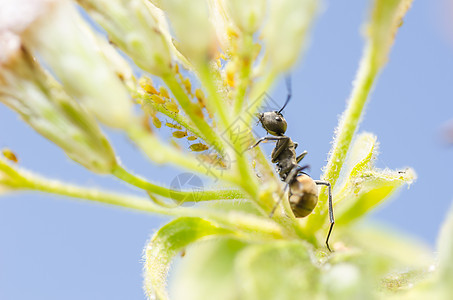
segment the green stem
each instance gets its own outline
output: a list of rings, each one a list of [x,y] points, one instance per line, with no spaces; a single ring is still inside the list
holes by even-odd
[[[168,198],[170,198],[176,201],[182,201],[194,198],[194,191],[180,191],[174,190],[151,183],[145,180],[140,177],[130,173],[122,167],[118,166],[113,172],[112,174],[118,178],[132,185],[156,195],[162,196]],[[196,197],[197,201],[217,200],[226,199],[242,199],[246,196],[238,190],[223,190],[208,190],[197,192]]]
[[[343,116],[340,120],[335,141],[323,178],[331,183],[334,188],[347,155],[348,150],[362,116],[365,105],[377,74],[379,70],[372,64],[374,56],[374,51],[367,51],[367,55],[363,59],[357,77],[356,82],[346,109]]]
[[[375,48],[369,45],[366,50],[361,62],[353,90],[345,112],[340,120],[331,154],[327,164],[325,174],[321,177],[326,181],[330,182],[333,189],[337,181],[346,158],[349,148],[362,116],[365,105],[372,87],[380,68],[375,64],[376,54]],[[327,220],[327,191],[324,186],[320,192],[319,201],[313,215],[308,218],[307,225],[313,231],[323,225]]]
[[[144,198],[130,195],[124,195],[102,191],[95,189],[82,188],[74,185],[64,184],[58,181],[39,178],[34,176],[30,183],[28,188],[33,190],[65,196],[89,200],[106,204],[113,205],[138,210],[152,212],[154,213],[167,214],[167,209],[159,206]]]
[[[244,34],[241,42],[240,57],[241,66],[240,67],[240,73],[238,87],[236,93],[235,105],[234,110],[236,114],[240,113],[244,107],[246,91],[249,86],[251,81],[250,78],[252,65],[253,55],[253,36],[249,34]]]
[[[157,213],[172,216],[200,217],[210,219],[223,225],[243,231],[264,233],[278,239],[285,235],[282,228],[275,223],[267,219],[260,218],[255,216],[237,212],[227,213],[217,213],[207,210],[180,207],[174,208],[168,208],[162,207],[145,198],[134,196],[111,193],[94,189],[88,189],[72,185],[64,184],[58,181],[45,179],[34,176],[29,176],[29,180],[28,189],[76,198],[88,200],[105,204],[117,206],[145,212]]]
[[[225,131],[231,124],[228,107],[227,101],[222,98],[219,93],[218,88],[214,80],[215,76],[213,76],[208,64],[204,64],[199,67],[199,76],[200,80],[203,85],[207,90],[209,96],[209,100],[207,105],[212,106],[211,111],[215,111],[219,117],[220,123]]]

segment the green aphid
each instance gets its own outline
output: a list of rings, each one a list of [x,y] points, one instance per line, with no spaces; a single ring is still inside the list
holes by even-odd
[[[181,130],[182,128],[182,126],[178,124],[175,124],[167,122],[166,123],[165,125],[168,127],[175,129]]]
[[[209,146],[206,145],[202,143],[196,143],[191,145],[190,144],[190,149],[195,152],[201,152],[209,149]]]
[[[175,131],[172,133],[173,137],[178,138],[182,138],[187,136],[188,135],[187,131]]]

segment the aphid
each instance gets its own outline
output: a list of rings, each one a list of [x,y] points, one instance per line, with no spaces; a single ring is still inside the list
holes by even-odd
[[[169,99],[170,98],[169,93],[167,89],[165,87],[161,86],[159,89],[160,93],[161,96]]]
[[[3,148],[5,149],[2,149],[2,153],[5,158],[15,163],[17,163],[19,162],[18,158],[13,151],[7,148]]]
[[[158,94],[158,91],[154,88],[153,83],[151,79],[146,77],[142,77],[139,81],[139,85],[148,93],[151,94]]]
[[[164,105],[166,109],[172,112],[177,113],[179,112],[179,109],[177,104],[173,102],[167,101]]]
[[[198,157],[201,160],[219,169],[227,169],[228,167],[227,163],[222,157],[215,153],[210,153],[206,154],[199,154]]]
[[[166,123],[165,125],[168,127],[175,129],[181,130],[182,128],[182,126],[178,124],[175,124],[167,122]]]
[[[326,240],[326,246],[330,252],[329,239],[334,223],[334,219],[332,201],[331,185],[328,181],[314,180],[302,171],[309,166],[299,166],[299,162],[307,155],[307,150],[298,156],[295,151],[298,145],[289,137],[284,135],[287,128],[287,123],[281,112],[288,103],[291,97],[291,90],[290,79],[287,77],[287,84],[288,94],[286,102],[279,111],[264,112],[258,114],[259,121],[264,129],[271,135],[259,139],[250,149],[265,141],[276,141],[276,145],[271,154],[272,162],[276,164],[276,168],[282,181],[286,182],[284,193],[289,187],[289,200],[291,208],[296,217],[304,217],[310,214],[316,206],[318,201],[318,192],[317,185],[323,185],[328,187],[328,199],[330,226]],[[271,218],[282,199],[280,198],[270,213]]]
[[[196,144],[191,144],[189,148],[193,151],[196,152],[201,152],[209,149],[209,146],[206,145],[202,143],[194,143]]]
[[[234,62],[229,62],[226,67],[226,79],[227,85],[231,87],[235,87],[235,76],[237,73],[237,68],[235,64],[232,63]]]
[[[198,106],[193,106],[193,113],[197,116],[203,119],[204,119],[204,116],[202,108]]]
[[[157,95],[151,95],[150,100],[155,103],[158,104],[162,104],[166,103],[166,100],[161,97]]]
[[[189,78],[185,78],[183,82],[183,84],[188,94],[190,95],[192,94],[191,89],[192,91],[191,83]]]
[[[192,141],[196,140],[198,137],[196,136],[189,136],[188,135],[187,140]]]
[[[195,91],[195,97],[197,98],[198,102],[203,109],[205,107],[206,99],[206,98],[202,90],[198,88]]]
[[[187,131],[174,131],[172,134],[173,137],[178,138],[183,138],[187,136],[188,135]]]
[[[160,119],[155,116],[155,115],[150,116],[152,117],[152,121],[153,125],[157,128],[161,128],[161,123]]]

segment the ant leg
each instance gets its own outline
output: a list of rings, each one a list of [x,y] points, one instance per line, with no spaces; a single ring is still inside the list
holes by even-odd
[[[290,172],[285,180],[285,186],[283,190],[283,192],[274,206],[269,216],[271,219],[276,209],[282,200],[286,191],[288,188],[290,183],[291,183],[301,170],[303,170],[308,166],[302,166],[304,167],[299,166],[295,166]]]
[[[288,137],[272,136],[268,136],[261,138],[254,144],[247,149],[250,150],[257,146],[262,142],[267,141],[277,141],[282,139],[286,139]]]
[[[272,163],[276,163],[279,161],[279,157],[282,152],[287,149],[288,149],[288,145],[291,139],[289,137],[283,136],[279,136],[280,142],[277,142],[277,143],[271,154],[271,161]]]
[[[319,180],[315,180],[315,183],[318,185],[323,185],[328,187],[328,198],[329,212],[330,226],[326,240],[326,245],[329,251],[332,252],[332,250],[331,250],[328,242],[334,225],[335,224],[333,210],[332,195],[331,186],[330,182]]]
[[[299,163],[308,153],[309,152],[305,151],[303,153],[298,156],[297,155],[296,162]]]

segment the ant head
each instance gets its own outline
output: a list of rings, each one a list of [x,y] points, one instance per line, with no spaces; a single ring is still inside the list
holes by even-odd
[[[270,134],[275,136],[279,136],[283,135],[286,131],[287,127],[287,123],[281,112],[275,111],[270,112],[260,113],[259,112],[258,117],[259,121],[264,129]]]

